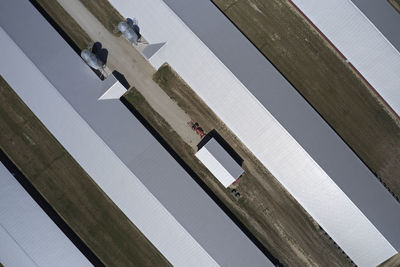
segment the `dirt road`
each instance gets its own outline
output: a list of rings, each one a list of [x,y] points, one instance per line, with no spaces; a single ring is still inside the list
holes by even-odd
[[[200,137],[194,133],[186,123],[191,119],[151,78],[156,71],[150,64],[145,57],[122,36],[117,37],[109,32],[86,8],[79,0],[57,0],[59,3],[93,40],[100,42],[103,48],[108,50],[107,67],[112,70],[116,70],[125,76],[130,85],[135,87],[144,97],[149,104],[153,107],[156,112],[163,115],[166,120],[176,131],[182,139],[194,149],[200,140]]]

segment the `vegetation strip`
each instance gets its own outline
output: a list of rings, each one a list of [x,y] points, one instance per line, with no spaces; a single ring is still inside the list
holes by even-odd
[[[128,219],[97,185],[42,124],[8,85],[4,79],[0,78],[0,140],[0,148],[40,194],[51,206],[55,211],[105,266],[169,266],[168,262]]]
[[[29,0],[32,4],[52,26],[74,50],[76,53],[80,54],[81,50],[87,47],[92,41],[91,39],[67,12],[63,8],[57,1],[49,0]]]
[[[72,230],[43,197],[33,186],[17,167],[7,156],[0,148],[0,160],[2,163],[20,184],[31,197],[40,207],[47,215],[58,227],[94,266],[105,266],[90,249],[86,245]]]
[[[398,175],[400,168],[400,123],[397,116],[390,110],[350,64],[341,55],[312,25],[288,0],[255,1],[257,0],[241,1],[213,0],[213,2],[233,23],[285,77],[341,137],[399,201],[400,195],[400,182]]]
[[[388,0],[388,1],[393,7],[396,11],[400,13],[400,0]]]
[[[126,19],[111,5],[109,1],[105,0],[79,0],[104,26],[110,33],[114,33],[119,37],[120,33],[115,33],[118,23]]]

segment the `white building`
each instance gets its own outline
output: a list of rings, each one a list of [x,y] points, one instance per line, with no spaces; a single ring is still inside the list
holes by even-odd
[[[206,46],[162,0],[141,1],[137,0],[109,0],[124,17],[136,17],[140,21],[141,33],[149,43],[167,43],[148,60],[157,69],[165,62],[168,62],[176,72],[180,75],[260,161],[280,182],[351,258],[358,266],[375,266],[398,252],[382,234],[329,176],[254,96],[243,85]]]
[[[121,210],[127,217],[173,266],[229,266],[233,265],[272,266],[268,259],[258,248],[190,176],[117,98],[124,89],[111,76],[102,82],[84,62],[34,8],[28,1],[0,1],[0,56],[2,60],[0,64],[0,73],[22,100],[77,162]],[[242,251],[232,256],[231,251]]]
[[[6,266],[22,266],[26,267],[35,266],[73,266],[80,267],[92,265],[50,218],[17,181],[0,161],[0,263]]]
[[[60,94],[41,72],[14,42],[0,26],[0,41],[1,47],[0,56],[6,64],[0,64],[0,73],[7,82],[31,110],[108,196],[157,249],[165,256],[170,263],[177,266],[218,266],[215,261],[149,191],[140,181],[113,152]],[[82,61],[82,70],[92,71]],[[132,203],[140,203],[140,205],[132,205]],[[22,79],[20,73],[25,74]],[[74,263],[68,266],[76,266]]]
[[[235,160],[221,145],[215,138],[211,138],[205,145],[201,147],[195,155],[209,170],[225,188],[229,187],[233,183],[243,174],[243,170],[240,166]]]

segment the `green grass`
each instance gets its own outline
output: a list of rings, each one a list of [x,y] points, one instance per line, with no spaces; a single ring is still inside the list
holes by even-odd
[[[377,176],[396,196],[400,197],[400,137],[400,123],[394,114],[385,107],[375,94],[326,41],[310,25],[291,5],[288,0],[271,0],[267,1],[255,0],[242,1],[212,0],[222,11],[277,68],[310,103]]]
[[[164,64],[155,74],[153,78],[160,86],[193,120],[198,121],[207,132],[215,128],[223,136],[245,161],[243,166],[245,173],[241,182],[237,188],[242,196],[237,202],[231,194],[229,189],[225,189],[216,179],[197,159],[192,148],[187,144],[180,137],[162,117],[152,109],[140,93],[134,88],[129,90],[124,96],[125,100],[141,114],[179,156],[202,180],[251,232],[279,261],[288,266],[314,264],[336,266],[345,266],[350,264],[347,260],[296,201],[290,196],[276,180],[219,119],[213,112],[194,92],[168,65]]]
[[[169,266],[168,262],[128,219],[97,185],[36,117],[8,85],[5,80],[0,77],[0,147],[36,189],[98,258],[107,266]]]

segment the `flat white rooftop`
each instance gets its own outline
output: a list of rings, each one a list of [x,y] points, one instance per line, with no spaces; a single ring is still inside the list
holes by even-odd
[[[98,100],[105,100],[120,99],[121,96],[127,91],[125,87],[117,80],[115,78],[115,81],[108,90],[101,95]],[[113,78],[113,75],[110,75],[107,79]]]
[[[399,52],[400,48],[400,29],[398,26],[400,23],[400,17],[398,11],[387,1],[363,0],[351,0],[363,13],[378,29],[391,43]]]
[[[225,188],[226,188],[232,184],[235,180],[235,179],[218,160],[210,153],[206,147],[202,147],[195,155],[209,170]]]
[[[152,243],[173,265],[182,266],[189,264],[195,266],[217,266],[216,262],[206,252],[147,189],[140,181],[120,160],[58,92],[53,86],[9,37],[4,30],[0,27],[0,41],[1,45],[0,56],[7,64],[0,64],[0,73],[4,78],[33,112],[98,185]],[[22,72],[25,78],[19,77]],[[132,203],[141,203],[136,206]],[[87,71],[91,71],[88,67]]]
[[[347,59],[365,78],[396,113],[400,116],[400,75],[398,70],[400,69],[400,53],[378,29],[357,7],[351,0],[332,0],[328,1],[312,0],[292,0],[299,8],[339,50]],[[384,1],[374,1],[382,5],[389,5]],[[400,30],[396,32],[392,34],[400,34]]]
[[[195,155],[209,170],[225,188],[229,187],[243,172],[242,168],[240,166],[231,156],[219,143],[215,138],[211,138],[205,145],[201,147]]]
[[[214,111],[221,119],[286,188],[352,259],[359,265],[376,265],[396,253],[395,249],[331,178],[281,125],[269,112],[240,82],[191,30],[160,0],[150,0],[145,2],[137,0],[111,0],[110,2],[126,17],[133,17],[138,18],[143,36],[151,43],[168,42],[149,60],[156,69],[165,62],[169,63],[179,74]]]
[[[0,262],[5,266],[22,266],[26,267],[35,266],[73,266],[80,267],[93,265],[87,259],[74,245],[23,188],[0,161]]]
[[[5,35],[0,35],[2,48],[0,54],[8,65],[0,64],[0,72],[43,123],[102,189],[170,262],[177,266],[240,265],[265,266],[270,264],[267,258],[173,158],[119,100],[97,100],[112,84],[112,80],[101,81],[84,63],[81,59],[32,6],[27,1],[0,1],[0,25],[6,31]],[[241,251],[241,253],[232,255],[230,251]],[[25,79],[20,79],[22,72]]]

